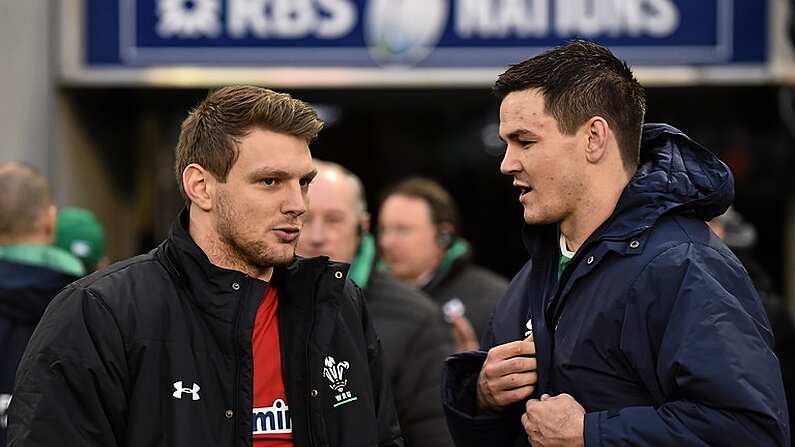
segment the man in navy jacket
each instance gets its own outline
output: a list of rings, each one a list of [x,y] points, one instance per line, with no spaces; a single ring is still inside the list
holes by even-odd
[[[603,47],[586,41],[575,41],[514,66],[500,76],[494,88],[500,104],[500,136],[508,146],[500,170],[514,179],[524,211],[524,242],[531,256],[496,309],[481,351],[457,354],[446,363],[443,394],[449,426],[458,446],[577,446],[790,445],[787,411],[778,361],[772,351],[773,336],[759,298],[741,264],[704,222],[724,212],[733,199],[733,179],[726,165],[678,130],[666,125],[643,125],[646,95],[629,68]]]

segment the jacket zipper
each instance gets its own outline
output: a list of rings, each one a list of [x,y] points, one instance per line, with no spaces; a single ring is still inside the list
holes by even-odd
[[[243,304],[244,300],[242,298],[248,291],[248,280],[245,285],[246,289],[244,293],[239,295],[233,326],[233,340],[235,359],[235,370],[233,396],[233,421],[233,445],[237,443],[238,429],[238,412],[239,408],[240,366],[241,360],[239,341],[239,327]]]
[[[313,290],[310,312],[310,323],[307,335],[305,355],[305,369],[307,376],[307,381],[310,389],[316,389],[315,388],[311,367],[311,345],[315,321],[316,305],[316,290]],[[319,399],[319,391],[317,397],[311,397],[306,407],[307,415],[308,438],[309,440],[310,446],[317,446],[318,444],[315,437],[314,428],[315,426],[312,422],[312,406],[315,404],[314,399]],[[305,393],[305,395],[309,395],[309,393]]]

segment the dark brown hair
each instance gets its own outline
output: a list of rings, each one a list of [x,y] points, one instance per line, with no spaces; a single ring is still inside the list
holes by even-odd
[[[638,164],[641,133],[646,107],[645,91],[633,74],[628,65],[617,58],[606,48],[595,43],[583,40],[576,40],[555,48],[511,67],[499,76],[494,86],[494,93],[501,102],[511,92],[538,88],[544,96],[545,110],[557,120],[559,129],[564,134],[571,135],[589,119],[595,116],[603,117],[616,134],[624,165],[634,169]]]
[[[395,195],[399,195],[417,198],[422,200],[427,203],[430,209],[431,219],[435,225],[448,224],[453,227],[454,232],[459,231],[459,216],[458,209],[452,197],[441,185],[434,181],[426,178],[414,177],[403,181],[386,190],[382,197],[382,203],[391,196]]]
[[[308,143],[314,140],[324,125],[310,105],[287,94],[255,86],[229,86],[213,91],[194,109],[189,114],[182,124],[175,155],[175,174],[180,193],[188,200],[182,186],[182,173],[189,164],[196,163],[211,172],[219,181],[224,182],[238,155],[237,143],[254,128],[261,128],[302,138]]]

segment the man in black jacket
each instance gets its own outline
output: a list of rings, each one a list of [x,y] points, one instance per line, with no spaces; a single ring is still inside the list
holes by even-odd
[[[351,263],[349,277],[364,290],[375,328],[384,348],[384,362],[393,387],[400,424],[407,446],[439,447],[453,445],[446,426],[440,399],[441,368],[445,359],[452,352],[450,331],[442,319],[439,307],[421,292],[374,268],[375,244],[369,232],[369,215],[361,181],[351,172],[338,164],[314,160],[318,171],[309,195],[311,206],[305,217],[304,228],[297,247],[298,254],[305,256],[328,256],[334,260]]]
[[[403,446],[378,342],[360,291],[346,280],[347,267],[321,258],[299,261],[294,255],[310,182],[315,174],[308,145],[323,125],[308,104],[261,87],[225,87],[211,94],[184,120],[176,150],[175,172],[180,190],[188,203],[165,242],[149,253],[101,270],[65,289],[49,306],[22,359],[10,411],[9,437],[12,446],[65,445],[96,446]]]
[[[83,269],[79,260],[67,252],[51,245],[55,238],[55,209],[46,179],[31,167],[15,162],[0,163],[0,191],[4,191],[0,198],[0,447],[6,446],[7,409],[12,399],[12,392],[16,370],[26,345],[45,309],[59,290],[82,275]]]

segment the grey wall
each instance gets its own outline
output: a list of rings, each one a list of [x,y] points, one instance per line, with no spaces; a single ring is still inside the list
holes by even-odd
[[[0,0],[0,159],[25,161],[36,166],[48,175],[52,175],[55,168],[50,161],[54,152],[53,143],[54,113],[54,86],[53,73],[55,65],[51,45],[54,34],[50,11],[53,3],[49,0]]]

